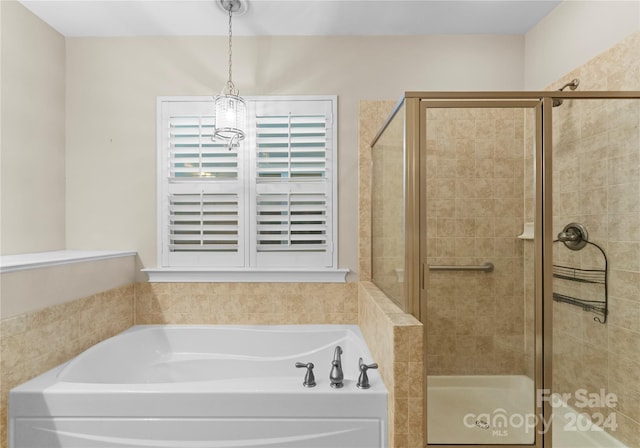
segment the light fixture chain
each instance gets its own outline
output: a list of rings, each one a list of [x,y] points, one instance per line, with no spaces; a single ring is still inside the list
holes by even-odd
[[[228,78],[227,85],[228,93],[233,95],[237,95],[237,91],[234,84],[232,80],[232,18],[233,2],[229,2],[228,11],[229,9],[229,19],[228,26],[229,30],[228,51]]]

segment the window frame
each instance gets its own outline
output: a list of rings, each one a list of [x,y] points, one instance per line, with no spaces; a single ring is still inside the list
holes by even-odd
[[[243,217],[244,225],[238,230],[244,234],[244,266],[171,266],[166,255],[168,248],[166,239],[168,222],[169,180],[170,161],[168,147],[162,147],[167,140],[166,133],[169,119],[163,112],[163,106],[167,103],[178,102],[187,103],[191,102],[210,104],[213,115],[213,98],[209,96],[157,96],[157,140],[156,144],[157,168],[156,174],[157,188],[157,259],[158,267],[143,270],[153,282],[345,282],[348,269],[338,269],[338,148],[337,95],[315,95],[313,96],[258,96],[244,97],[248,105],[248,135],[237,151],[246,151],[243,155],[238,157],[240,191],[244,198]],[[327,127],[331,134],[330,155],[326,168],[330,176],[326,188],[331,193],[329,209],[331,215],[329,224],[332,236],[327,240],[331,263],[326,266],[289,267],[283,266],[251,266],[259,254],[256,247],[256,199],[258,181],[256,179],[256,129],[255,104],[271,102],[279,106],[293,101],[330,101],[331,117],[331,125]]]

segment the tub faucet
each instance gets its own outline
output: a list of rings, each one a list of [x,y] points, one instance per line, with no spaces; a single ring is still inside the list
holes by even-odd
[[[340,346],[336,346],[332,363],[332,366],[329,377],[330,379],[330,386],[333,388],[342,388],[344,376],[341,361],[341,356],[343,352],[342,348]]]
[[[315,376],[313,372],[314,364],[310,362],[308,363],[296,362],[295,367],[298,368],[306,368],[307,370],[304,378],[303,385],[304,387],[311,388],[316,386]]]
[[[361,389],[366,389],[370,388],[370,384],[367,372],[368,369],[378,369],[378,364],[374,363],[368,365],[364,363],[362,358],[359,358],[359,365],[360,375],[356,386]]]

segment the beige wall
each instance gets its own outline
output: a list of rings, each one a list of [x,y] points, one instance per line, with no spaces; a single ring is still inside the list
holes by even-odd
[[[0,2],[1,14],[1,55],[2,63],[1,106],[2,112],[0,125],[2,129],[0,148],[1,153],[0,192],[0,253],[4,255],[62,249],[65,244],[65,41],[63,37],[14,0]]]
[[[225,38],[74,38],[65,40],[17,3],[3,1],[3,93],[21,63],[8,70],[7,55],[41,54],[30,62],[48,66],[33,72],[48,75],[41,92],[24,82],[19,83],[31,99],[58,97],[46,107],[64,108],[65,99],[60,99],[65,83],[59,79],[66,72],[67,123],[49,119],[30,136],[42,140],[28,146],[52,148],[58,156],[48,161],[39,176],[24,176],[14,165],[24,164],[26,151],[2,150],[3,254],[64,248],[65,216],[67,248],[139,250],[144,267],[156,265],[155,154],[155,98],[159,95],[202,95],[216,92],[226,77]],[[340,98],[340,266],[357,271],[356,185],[356,117],[358,100],[378,98],[396,99],[406,90],[520,90],[523,86],[540,87],[560,75],[537,72],[550,67],[564,74],[561,63],[577,65],[570,58],[591,56],[601,48],[580,37],[594,29],[590,21],[594,16],[615,18],[615,26],[597,28],[597,43],[604,49],[638,26],[635,2],[564,2],[539,25],[524,36],[310,37],[235,38],[234,79],[245,95],[336,93]],[[17,117],[3,115],[3,148],[25,147],[12,145],[12,130],[25,129],[7,122]],[[63,160],[65,127],[67,132],[66,159],[66,215],[60,216],[64,209]],[[8,193],[24,186],[33,192],[17,197]],[[2,97],[3,109],[17,97],[17,93]],[[568,41],[581,50],[560,51]],[[554,33],[577,38],[547,40]],[[559,63],[547,64],[550,48]],[[47,37],[45,45],[36,44],[43,34]],[[37,116],[56,117],[50,111]],[[49,199],[39,200],[42,189]],[[55,171],[55,179],[46,178]]]
[[[562,2],[549,14],[525,35],[524,89],[529,90],[540,90],[555,82],[566,73],[585,63],[600,53],[608,49],[627,36],[640,30],[640,2],[633,0],[572,0]],[[558,84],[552,86],[557,89],[562,85]]]
[[[206,95],[219,92],[226,74],[226,40],[222,38],[75,38],[67,39],[67,239],[68,247],[99,249],[133,249],[138,251],[145,267],[156,267],[156,97],[160,95]],[[234,39],[234,80],[244,95],[337,94],[339,98],[339,266],[357,272],[357,126],[358,100],[369,98],[398,99],[406,89],[455,89],[453,90],[518,89],[522,87],[522,36],[432,36],[428,37],[267,37]]]
[[[139,250],[144,266],[156,265],[155,170],[155,98],[159,95],[201,95],[217,92],[225,76],[225,40],[221,38],[63,38],[15,1],[1,1],[2,15],[2,202],[2,254],[58,249],[67,248]],[[377,98],[396,99],[406,90],[518,90],[524,86],[539,88],[577,65],[572,58],[592,56],[638,27],[638,2],[564,2],[525,36],[486,36],[237,38],[234,42],[235,80],[243,93],[253,95],[335,93],[340,95],[340,265],[357,271],[357,254],[355,153],[357,100]],[[32,164],[34,147],[38,149],[38,163]],[[600,20],[595,28],[592,20],[605,16],[612,20]],[[65,174],[65,128],[68,136]],[[594,40],[582,39],[585,34],[598,36]],[[8,107],[23,113],[5,114]],[[60,112],[64,111],[67,102],[66,122]],[[563,49],[570,42],[575,48]]]

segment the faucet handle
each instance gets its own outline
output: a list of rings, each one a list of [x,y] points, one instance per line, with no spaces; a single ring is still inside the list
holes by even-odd
[[[370,388],[369,377],[368,379],[367,370],[370,369],[377,369],[378,367],[377,363],[373,363],[368,365],[364,363],[362,358],[359,358],[359,365],[360,375],[358,381],[356,385],[357,387],[362,389],[366,389]]]
[[[366,364],[364,364],[363,360],[360,356],[359,361],[359,368],[362,372],[363,368],[365,372],[368,369],[377,369],[378,367],[377,363],[373,363],[368,365]]]
[[[296,368],[305,368],[307,369],[302,386],[311,388],[316,386],[315,377],[313,372],[314,364],[310,362],[308,363],[296,362]]]

